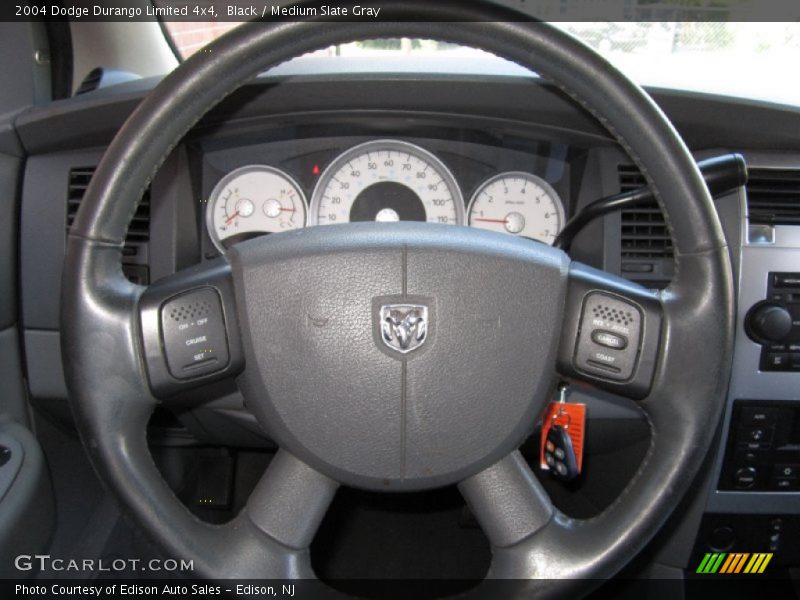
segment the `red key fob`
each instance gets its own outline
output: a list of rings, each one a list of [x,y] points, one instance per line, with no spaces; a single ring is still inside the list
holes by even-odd
[[[543,470],[552,470],[554,475],[562,479],[572,479],[581,473],[582,469],[586,411],[586,405],[578,403],[551,402],[544,414],[542,426],[540,454],[540,465]],[[559,468],[559,461],[563,465]]]

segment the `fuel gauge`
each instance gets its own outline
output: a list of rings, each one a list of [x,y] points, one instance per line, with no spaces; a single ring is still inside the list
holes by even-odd
[[[210,238],[218,249],[223,252],[234,243],[262,235],[304,227],[307,219],[306,199],[301,189],[294,179],[286,173],[273,167],[264,165],[251,165],[236,169],[223,177],[212,190],[208,202],[206,221]]]

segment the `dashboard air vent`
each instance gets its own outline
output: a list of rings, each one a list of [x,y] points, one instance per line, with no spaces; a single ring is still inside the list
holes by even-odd
[[[75,93],[76,96],[94,91],[100,89],[135,80],[140,79],[140,76],[133,73],[117,69],[112,69],[104,67],[97,67],[89,72],[83,80]]]
[[[644,207],[624,210],[621,212],[622,232],[621,238],[622,246],[622,258],[658,258],[673,257],[672,241],[665,223],[663,215],[657,203],[653,203]],[[619,165],[620,193],[646,186],[645,179],[635,166]]]
[[[142,199],[129,226],[123,251],[123,267],[129,278],[138,283],[147,283],[148,277],[148,256],[147,247],[150,236],[150,189],[148,188],[143,195]],[[79,207],[94,173],[95,167],[79,167],[70,169],[67,192],[66,228],[68,232],[75,219]]]
[[[667,286],[672,277],[674,267],[672,241],[659,205],[654,201],[651,205],[621,211],[620,251],[620,270],[622,275],[651,288],[662,288]],[[636,166],[630,165],[619,165],[618,170],[620,192],[626,192],[647,185],[645,179]]]
[[[95,68],[87,74],[85,78],[82,81],[79,87],[75,93],[75,95],[81,95],[95,90],[99,88],[103,77],[103,68]]]
[[[750,168],[747,186],[748,210],[750,223],[773,225],[800,225],[800,169]]]

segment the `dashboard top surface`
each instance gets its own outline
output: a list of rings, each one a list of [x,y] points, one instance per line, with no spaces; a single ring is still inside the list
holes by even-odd
[[[493,122],[511,123],[522,129],[535,128],[540,135],[555,136],[564,141],[580,141],[592,145],[613,144],[608,134],[589,114],[544,80],[515,76],[483,75],[379,74],[357,73],[347,77],[324,75],[261,78],[239,89],[213,109],[196,127],[193,134],[203,135],[240,124],[250,126],[280,118],[286,124],[318,121],[335,118],[343,122],[369,119],[380,129],[383,116],[426,118],[445,116],[451,124],[489,129]],[[795,131],[800,129],[800,108],[691,92],[655,89],[648,91],[678,129],[691,149],[722,147],[783,151],[797,150]],[[107,145],[128,115],[159,80],[149,78],[37,107],[7,117],[14,123],[16,133],[9,127],[0,128],[0,146],[13,150],[19,142],[31,154]]]

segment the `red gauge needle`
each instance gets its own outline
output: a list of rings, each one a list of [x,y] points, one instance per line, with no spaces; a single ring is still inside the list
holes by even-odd
[[[293,208],[282,208],[279,210],[289,212],[294,212],[297,210]]]
[[[231,223],[236,217],[240,216],[240,214],[238,210],[228,218],[225,223],[227,225]]]
[[[507,223],[507,219],[501,219],[479,218],[474,218],[473,220],[475,221],[488,222],[496,223],[505,224]]]

